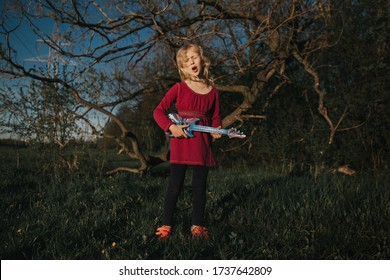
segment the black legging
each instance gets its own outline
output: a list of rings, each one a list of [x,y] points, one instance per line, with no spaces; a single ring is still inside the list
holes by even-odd
[[[168,188],[166,192],[164,204],[164,211],[163,224],[168,226],[172,225],[173,216],[178,198],[182,188],[184,181],[186,172],[188,165],[180,164],[171,164],[170,171],[170,178]],[[206,185],[209,167],[203,166],[199,166],[195,165],[192,166],[193,170],[192,184],[193,200],[192,223],[194,225],[202,225],[204,216],[206,201]]]

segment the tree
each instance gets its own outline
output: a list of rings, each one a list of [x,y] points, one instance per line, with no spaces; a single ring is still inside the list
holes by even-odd
[[[318,111],[328,126],[330,133],[328,142],[333,143],[335,135],[345,117],[342,113],[333,121],[326,105],[326,89],[316,63],[316,54],[326,51],[333,44],[328,33],[328,19],[333,13],[331,1],[324,0],[316,1],[307,0],[269,1],[242,0],[230,1],[209,0],[167,1],[115,1],[83,1],[79,0],[65,1],[20,1],[6,2],[5,7],[20,23],[10,27],[5,21],[1,25],[1,34],[4,43],[1,47],[1,74],[9,79],[27,77],[37,80],[58,85],[70,94],[76,103],[88,112],[92,110],[104,115],[115,123],[119,129],[121,135],[110,135],[129,156],[140,160],[139,168],[126,170],[134,172],[144,172],[151,167],[151,159],[141,151],[139,139],[126,123],[117,116],[113,110],[118,104],[166,89],[175,77],[172,72],[162,73],[151,67],[164,49],[166,65],[164,69],[174,65],[173,58],[176,49],[189,40],[205,45],[205,50],[213,59],[213,73],[217,73],[216,80],[217,86],[223,94],[231,93],[234,106],[225,109],[223,127],[230,126],[237,122],[243,123],[250,119],[261,119],[272,99],[286,84],[294,83],[296,73],[290,73],[288,68],[297,67],[310,79],[310,91],[318,96]],[[35,68],[26,68],[18,59],[11,36],[20,26],[22,22],[26,23],[48,47],[64,58],[76,61],[78,66],[73,70],[77,79],[53,77]],[[108,79],[105,83],[108,89],[114,88],[125,95],[112,95],[103,103],[99,95],[91,96],[89,91],[79,83],[84,75],[115,63],[115,71],[104,70]],[[45,32],[35,21],[48,18],[60,26],[68,27],[67,31],[53,36]],[[80,116],[96,131],[84,113]],[[57,39],[65,40],[68,44],[60,44]],[[151,75],[139,76],[140,71]],[[264,100],[262,104],[255,103],[260,99]],[[125,67],[119,68],[122,62]],[[149,73],[142,70],[149,69]]]

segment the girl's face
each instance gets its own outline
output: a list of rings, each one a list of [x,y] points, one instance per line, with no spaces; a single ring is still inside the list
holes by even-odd
[[[200,56],[196,50],[197,49],[191,48],[187,50],[186,55],[184,58],[182,66],[182,70],[191,78],[197,78],[200,74],[202,69]]]

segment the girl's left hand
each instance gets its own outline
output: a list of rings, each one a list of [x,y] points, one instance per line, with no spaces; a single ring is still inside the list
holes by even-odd
[[[214,139],[218,139],[222,137],[222,135],[218,133],[212,132],[210,133],[211,135]],[[220,126],[216,128],[221,128],[221,126]]]

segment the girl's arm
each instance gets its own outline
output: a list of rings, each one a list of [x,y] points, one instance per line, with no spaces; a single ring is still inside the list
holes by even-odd
[[[217,92],[215,97],[215,101],[213,113],[211,117],[212,125],[212,127],[220,127],[222,123],[221,122],[220,114],[219,93]]]
[[[168,132],[171,125],[174,124],[168,117],[168,111],[170,107],[176,100],[179,87],[176,83],[166,94],[161,101],[154,111],[153,116],[156,122],[164,131]]]
[[[179,138],[187,138],[187,134],[182,130],[190,125],[177,125],[172,122],[168,117],[168,111],[171,106],[176,100],[179,89],[179,85],[175,84],[167,93],[161,101],[154,111],[153,115],[155,120],[160,127],[166,132],[170,131],[174,137]]]
[[[220,111],[219,96],[219,92],[216,93],[214,108],[213,114],[211,118],[212,126],[212,127],[221,128],[222,122],[221,124]],[[212,137],[215,138],[221,138],[222,135],[221,135],[217,133],[211,133]]]

